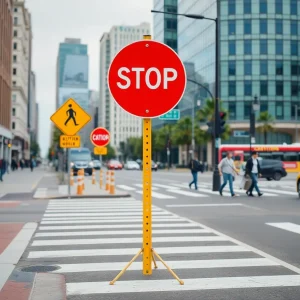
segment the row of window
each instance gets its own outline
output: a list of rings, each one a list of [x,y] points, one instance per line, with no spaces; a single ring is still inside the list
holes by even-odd
[[[276,91],[276,96],[283,96],[286,88],[288,88],[284,85],[284,81],[277,80],[275,83]],[[268,90],[269,81],[265,80],[261,80],[259,85],[260,87],[260,96],[268,96],[269,92]],[[253,84],[253,81],[249,80],[245,80],[244,83],[244,95],[247,96],[252,96],[253,94],[252,88]],[[299,96],[300,92],[299,90],[300,86],[298,81],[292,81],[291,84],[290,92],[291,96]],[[240,84],[239,82],[235,81],[228,81],[228,95],[231,96],[236,96],[236,89],[237,83]]]
[[[262,14],[267,14],[268,12],[268,1],[266,0],[259,0],[259,13]],[[251,14],[252,12],[252,0],[244,0],[243,3],[243,13],[246,14]],[[288,0],[275,0],[275,14],[283,14],[283,1],[285,1],[285,5]],[[231,15],[235,15],[236,13],[236,0],[228,0],[228,14]],[[297,0],[290,0],[290,14],[293,15],[297,15],[298,11],[297,2]]]
[[[288,74],[284,74],[284,61],[282,60],[271,61],[265,60],[260,60],[259,63],[259,74],[262,75],[283,75],[300,76],[300,65],[299,61],[291,61],[290,69],[290,73]],[[253,64],[257,64],[257,61],[247,60],[243,60],[244,66],[244,75],[252,75],[252,66]],[[228,60],[228,75],[231,76],[235,76],[236,74],[236,66],[237,62],[234,60],[230,60],[229,62]],[[269,73],[269,61],[271,66],[273,65],[273,72]]]
[[[291,20],[290,23],[290,32],[284,32],[283,20],[281,19],[276,19],[274,24],[275,34],[288,34],[297,36],[298,34],[298,21],[296,20]],[[269,29],[268,23],[268,19],[260,19],[259,22],[259,33],[262,34],[268,34],[268,27]],[[243,31],[245,35],[248,35],[252,34],[252,20],[250,19],[245,19],[244,22],[244,31]],[[236,33],[236,20],[229,20],[228,23],[228,35],[235,35]]]
[[[259,42],[259,53],[262,55],[268,55],[269,53],[268,48],[268,44],[270,40],[264,39],[260,39]],[[283,55],[284,53],[284,42],[285,44],[288,42],[281,39],[276,39],[275,42],[275,54],[278,55]],[[290,43],[290,55],[294,56],[298,56],[299,49],[298,44],[298,40],[291,40]],[[245,39],[247,40],[243,40],[244,46],[244,54],[247,55],[251,55],[252,53],[252,44],[253,40],[249,39]],[[234,40],[229,40],[228,43],[228,51],[229,55],[236,55],[237,42]]]
[[[275,116],[274,114],[275,119],[279,120],[283,120],[284,118],[284,108],[290,110],[290,114],[291,116],[290,120],[296,120],[296,116],[300,117],[299,116],[299,112],[298,114],[297,111],[300,107],[298,102],[291,102],[291,107],[285,108],[284,101],[275,101],[277,102],[271,104],[266,101],[262,101],[261,103],[260,101],[260,112],[269,111],[271,107],[271,105],[276,105],[272,107],[275,108]],[[252,109],[252,102],[250,101],[245,101],[242,107],[240,107],[239,103],[235,102],[228,102],[228,106],[229,118],[231,120],[236,120],[237,118],[237,106],[239,110],[244,107],[243,115],[243,119],[249,119],[250,117],[250,113]]]

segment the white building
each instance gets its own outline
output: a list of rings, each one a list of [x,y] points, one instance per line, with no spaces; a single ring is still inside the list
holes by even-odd
[[[120,142],[125,141],[130,137],[138,137],[142,135],[142,122],[140,118],[130,115],[118,106],[110,94],[107,83],[107,74],[110,63],[116,54],[125,46],[135,41],[143,39],[143,35],[150,34],[150,23],[141,23],[140,25],[134,26],[113,26],[109,32],[102,35],[100,42],[100,80],[99,84],[100,96],[99,119],[99,125],[109,130],[111,135],[111,140],[110,144],[117,150],[119,148]]]
[[[13,39],[12,74],[12,129],[14,137],[12,144],[12,157],[18,160],[22,158],[26,159],[26,160],[30,158],[30,137],[28,131],[28,92],[30,73],[30,56],[31,34],[31,23],[30,14],[25,7],[25,0],[15,0],[13,3],[14,7],[13,20]]]

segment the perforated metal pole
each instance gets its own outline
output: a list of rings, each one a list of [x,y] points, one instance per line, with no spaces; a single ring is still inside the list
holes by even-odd
[[[152,124],[151,119],[144,119],[143,122],[143,275],[152,275],[152,192],[151,194],[152,188],[152,147],[151,143],[152,127],[151,129]],[[144,39],[147,40],[151,39],[151,35],[144,35]]]

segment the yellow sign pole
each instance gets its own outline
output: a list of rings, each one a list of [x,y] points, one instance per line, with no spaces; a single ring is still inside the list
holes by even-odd
[[[143,275],[152,275],[152,192],[152,170],[151,137],[151,123],[152,125],[151,119],[144,119],[143,122],[143,250]]]

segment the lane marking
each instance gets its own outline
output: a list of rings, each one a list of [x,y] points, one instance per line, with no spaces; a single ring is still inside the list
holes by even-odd
[[[113,244],[131,244],[131,243],[135,244],[142,243],[142,237],[136,238],[131,237],[129,238],[115,238],[81,239],[77,239],[55,240],[37,240],[32,243],[32,247],[43,246],[52,246],[73,245],[90,245]],[[227,241],[227,239],[223,237],[217,236],[186,236],[182,237],[178,236],[173,237],[153,237],[152,241],[155,243],[190,242],[204,242]]]
[[[290,195],[297,196],[298,194],[297,192],[285,191],[284,191],[280,189],[273,190],[271,189],[267,189],[263,187],[262,186],[262,191],[264,194],[265,196],[266,192],[265,194],[264,191],[269,192],[276,192],[278,194]]]
[[[132,191],[137,190],[135,188],[125,185],[117,185],[117,189],[118,188],[125,190]]]
[[[112,209],[108,209],[96,208],[92,209],[80,208],[72,208],[68,209],[48,209],[47,208],[46,213],[53,213],[57,212],[61,213],[72,212],[94,212],[97,210],[101,211],[102,212],[142,212],[142,208],[138,208],[120,209],[116,208]],[[161,211],[161,209],[157,208],[152,208],[152,211]]]
[[[67,257],[73,257],[96,256],[114,256],[135,255],[141,248],[126,248],[120,249],[98,249],[76,250],[70,250],[36,251],[31,251],[28,256],[28,258],[44,258]],[[247,252],[251,251],[240,246],[196,246],[194,247],[157,247],[156,250],[159,254],[175,254],[210,253],[217,253],[240,252]]]
[[[176,204],[166,205],[166,207],[212,207],[229,206],[244,206],[244,204],[240,203],[210,203],[208,204]]]
[[[167,192],[174,193],[187,196],[192,197],[197,197],[197,198],[202,197],[206,197],[208,196],[197,193],[181,190],[177,189],[173,189],[173,190],[168,189]]]
[[[164,199],[175,199],[175,197],[173,196],[163,194],[156,192],[152,192],[152,196],[153,198]],[[143,191],[137,191],[137,193],[142,194],[143,194]]]
[[[141,224],[112,224],[108,225],[83,225],[61,226],[41,226],[39,227],[39,231],[53,231],[72,230],[79,230],[100,229],[115,229],[136,228],[142,228]],[[189,228],[194,227],[198,228],[201,227],[190,223],[157,223],[159,224],[154,223],[152,227],[155,228],[184,228],[182,227]]]
[[[41,237],[53,237],[66,236],[64,237],[71,236],[81,236],[114,235],[142,235],[142,230],[112,230],[104,231],[106,230],[100,231],[88,231],[84,230],[86,231],[68,232],[56,232],[36,233],[35,236],[36,238]],[[161,230],[157,230],[156,229],[152,230],[153,235],[158,234],[195,234],[210,233],[208,230],[204,229],[181,229]]]
[[[282,222],[280,223],[266,223],[267,225],[275,227],[288,231],[295,233],[300,234],[300,225],[294,224],[295,223],[286,222]]]
[[[248,258],[244,259],[225,259],[203,260],[194,260],[172,261],[165,261],[171,269],[200,269],[223,268],[248,267],[271,266],[278,266],[278,264],[265,258]],[[123,269],[126,263],[122,262],[113,262],[111,263],[92,263],[70,264],[60,264],[55,266],[61,267],[58,269],[52,273],[68,273],[91,272],[116,271]],[[135,262],[129,267],[128,271],[132,271],[141,270],[141,262]],[[163,269],[164,265],[159,261],[157,263],[159,269]]]
[[[124,216],[120,217],[116,216],[103,216],[81,217],[77,217],[67,216],[65,217],[51,217],[43,218],[42,222],[43,221],[64,221],[71,220],[75,221],[80,220],[123,220],[132,219],[133,217],[131,216]],[[167,216],[169,220],[170,219],[178,220],[178,218],[171,215]],[[154,217],[154,219],[156,219],[165,218],[165,217]],[[138,217],[136,216],[134,217],[136,218]]]
[[[168,185],[164,185],[156,183],[152,183],[153,186],[161,188],[165,190],[169,189],[168,188]]]
[[[173,280],[132,280],[120,281],[115,285],[109,285],[108,282],[87,282],[67,283],[67,295],[70,296],[74,295],[95,294],[117,293],[121,294],[126,293],[177,291],[189,291],[212,290],[245,288],[290,287],[296,287],[300,286],[300,275],[280,275],[276,276],[260,276],[238,277],[201,278],[187,279],[183,279],[185,285],[180,285],[177,281]]]
[[[61,217],[70,216],[77,217],[83,216],[87,217],[94,216],[140,216],[141,214],[141,212],[122,212],[118,213],[116,212],[108,213],[103,213],[99,212],[101,213],[67,213],[69,214],[61,213],[50,213],[52,214],[46,213],[45,212],[44,217]],[[158,212],[153,212],[152,216],[159,215],[168,215],[171,213],[164,211],[156,211]]]
[[[133,184],[136,186],[140,188],[143,188],[143,184]],[[154,187],[152,183],[152,190],[158,190],[158,188]]]

